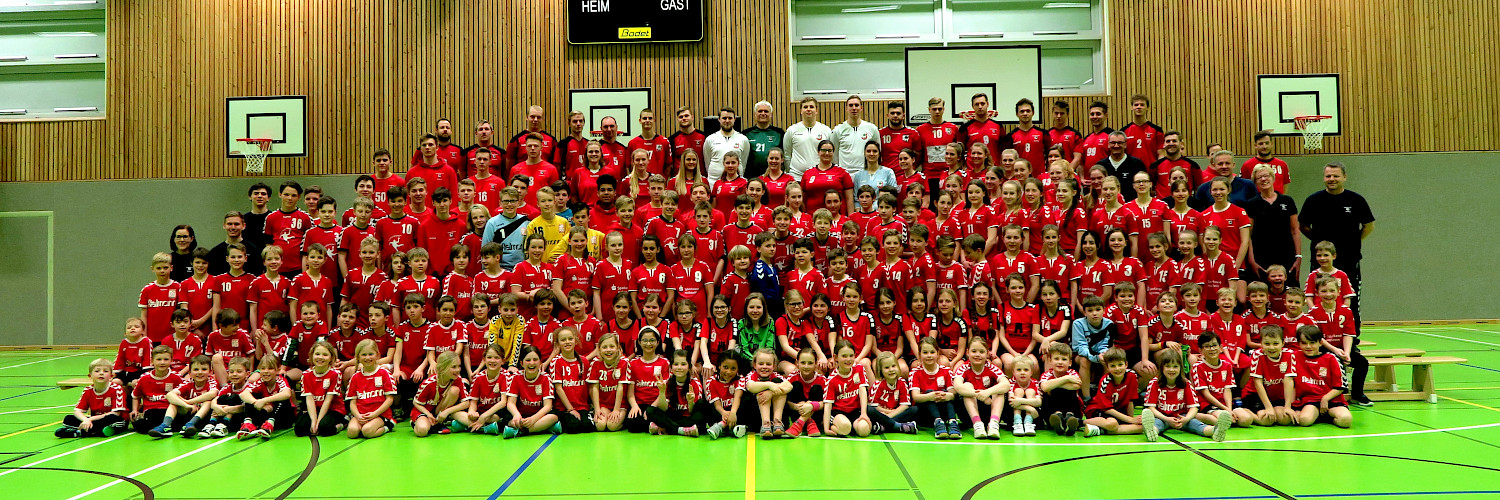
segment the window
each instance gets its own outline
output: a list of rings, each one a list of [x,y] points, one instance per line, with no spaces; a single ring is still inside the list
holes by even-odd
[[[0,120],[33,120],[104,117],[106,96],[105,73],[106,44],[104,0],[61,0],[50,4],[0,5]]]
[[[1105,12],[1102,0],[1068,2],[1022,0],[791,0],[790,32],[793,100],[808,96],[836,101],[854,93],[873,99],[899,99],[904,97],[905,74],[905,48],[913,46],[976,46],[1041,45],[1044,96],[1103,95],[1107,81]]]

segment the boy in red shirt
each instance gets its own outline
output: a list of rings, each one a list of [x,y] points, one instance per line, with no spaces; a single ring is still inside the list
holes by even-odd
[[[311,217],[306,213],[297,209],[297,203],[302,193],[301,185],[294,181],[287,181],[280,185],[281,208],[267,215],[264,230],[265,234],[272,239],[272,245],[282,249],[285,260],[280,272],[287,277],[292,277],[301,271],[301,254],[305,232],[313,226]]]
[[[315,312],[319,318],[333,318],[331,307],[334,299],[334,290],[339,289],[331,277],[322,273],[329,261],[327,248],[320,244],[313,244],[307,250],[305,259],[308,264],[308,269],[291,280],[291,285],[288,291],[288,299],[289,311],[301,311],[301,305],[306,303],[315,302],[319,304],[321,308]]]
[[[1297,351],[1283,348],[1284,331],[1280,325],[1267,325],[1262,330],[1262,347],[1253,353],[1248,388],[1253,390],[1253,394],[1246,394],[1242,399],[1244,409],[1254,413],[1256,425],[1290,425],[1293,421],[1294,410],[1291,406],[1296,397],[1297,361]]]
[[[126,326],[124,338],[119,345],[113,364],[113,383],[133,388],[133,383],[148,371],[151,357],[152,342],[144,335],[144,323],[138,318],[131,318],[126,320]],[[120,404],[124,404],[123,399]]]
[[[1255,417],[1247,409],[1235,407],[1237,388],[1235,373],[1237,367],[1233,359],[1222,356],[1224,349],[1219,336],[1214,331],[1206,331],[1199,338],[1199,343],[1201,355],[1199,361],[1194,365],[1190,379],[1193,389],[1199,393],[1200,400],[1208,405],[1208,411],[1199,413],[1197,418],[1207,424],[1215,425],[1219,419],[1228,418],[1241,427],[1248,427]]]
[[[331,197],[324,196],[318,200],[314,213],[317,217],[316,225],[307,230],[301,250],[305,255],[313,245],[321,245],[325,250],[325,259],[319,270],[319,274],[328,278],[333,281],[332,289],[337,290],[339,286],[338,281],[343,274],[340,270],[339,259],[335,258],[340,245],[340,241],[344,228],[339,226],[336,217],[336,201]]]
[[[1300,352],[1298,358],[1296,385],[1298,399],[1293,406],[1296,410],[1296,424],[1303,426],[1310,426],[1317,422],[1320,416],[1328,415],[1336,426],[1347,428],[1352,425],[1352,417],[1344,397],[1344,373],[1338,357],[1322,350],[1326,343],[1320,330],[1315,326],[1302,326],[1297,329]]]
[[[1351,376],[1350,399],[1354,404],[1365,407],[1374,406],[1365,396],[1363,391],[1364,379],[1359,377],[1366,376],[1368,369],[1368,361],[1360,352],[1357,346],[1359,342],[1357,324],[1349,307],[1338,303],[1341,291],[1339,282],[1334,278],[1320,278],[1315,283],[1318,296],[1318,305],[1310,311],[1309,316],[1323,334],[1323,346],[1330,352],[1337,356],[1348,369],[1352,370]]]
[[[62,426],[53,433],[60,438],[111,436],[123,430],[125,426],[125,418],[127,414],[125,392],[118,380],[112,380],[111,362],[101,358],[89,363],[89,376],[91,385],[83,390],[71,414],[63,418]]]
[[[170,319],[173,311],[177,310],[179,302],[179,284],[169,278],[172,268],[171,255],[165,252],[160,252],[153,255],[152,262],[152,269],[156,279],[142,288],[138,305],[141,310],[140,320],[142,321],[146,335],[153,343],[157,343],[172,333]]]
[[[170,366],[172,372],[181,375],[185,374],[189,361],[195,356],[201,354],[204,339],[191,329],[191,315],[184,309],[179,309],[173,312],[171,322],[174,334],[162,340],[159,344],[167,346],[172,349],[173,353]]]
[[[218,394],[220,385],[212,374],[210,357],[199,354],[191,359],[187,377],[182,384],[167,394],[167,399],[170,404],[164,422],[150,431],[154,437],[163,437],[170,436],[173,429],[172,420],[181,411],[190,416],[185,424],[178,424],[181,435],[186,438],[191,438],[199,434],[199,422],[208,415],[211,409],[211,402]]]
[[[211,277],[210,286],[213,297],[213,310],[217,311],[230,310],[235,311],[241,327],[249,326],[249,300],[253,284],[258,277],[245,271],[248,254],[245,245],[241,243],[230,243],[226,250],[226,259],[230,267],[228,272]],[[223,325],[215,324],[216,328]]]
[[[418,242],[419,246],[427,250],[430,261],[427,272],[435,276],[445,276],[454,270],[449,256],[451,248],[468,232],[465,212],[463,217],[457,216],[451,211],[452,195],[444,188],[438,188],[431,196],[433,208],[433,215],[422,223],[421,237]]]
[[[135,431],[144,435],[156,428],[158,424],[166,423],[170,425],[166,411],[170,405],[166,398],[166,394],[182,384],[182,378],[170,370],[174,351],[170,347],[162,345],[151,350],[152,370],[138,379],[132,392],[130,420]]]
[[[240,327],[239,314],[232,310],[226,309],[219,312],[217,318],[219,326],[218,330],[209,334],[205,340],[204,354],[210,356],[210,365],[216,380],[221,384],[227,383],[227,363],[237,357],[252,357],[254,353],[254,346],[247,332]]]
[[[393,186],[387,192],[387,198],[390,209],[390,214],[375,223],[376,228],[375,235],[382,243],[381,262],[389,262],[391,255],[398,253],[405,253],[416,247],[416,243],[421,233],[421,225],[416,217],[408,215],[405,211],[408,194],[407,189],[403,186]]]
[[[1097,391],[1084,409],[1085,419],[1085,437],[1092,437],[1104,434],[1134,434],[1143,432],[1140,422],[1140,418],[1135,410],[1135,403],[1140,400],[1138,374],[1129,368],[1127,351],[1113,346],[1101,354],[1100,358],[1106,372],[1099,380]]]

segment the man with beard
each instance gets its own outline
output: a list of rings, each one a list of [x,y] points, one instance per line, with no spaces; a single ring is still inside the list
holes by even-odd
[[[900,170],[898,159],[899,152],[905,149],[921,149],[920,138],[915,129],[907,126],[904,107],[904,103],[900,101],[893,101],[887,105],[888,126],[880,129],[879,133],[882,145],[880,159],[880,164],[895,172]]]
[[[451,121],[445,118],[439,118],[436,123],[433,135],[438,143],[435,152],[439,161],[451,168],[461,179],[469,176],[463,148],[451,143],[452,127]],[[415,165],[422,160],[422,152],[420,146],[413,154],[411,158],[411,164]]]
[[[462,178],[478,175],[475,165],[475,153],[481,149],[489,150],[491,154],[491,164],[494,158],[501,158],[504,153],[503,149],[493,143],[493,126],[488,120],[482,120],[475,126],[475,144],[461,150],[461,156],[464,160],[464,170],[455,172]]]
[[[261,253],[262,246],[256,242],[244,238],[245,223],[243,215],[237,211],[231,211],[224,216],[223,227],[225,234],[225,240],[211,249],[208,256],[208,275],[218,275],[228,272],[230,268],[226,259],[229,244],[239,243],[245,246],[247,258],[243,270],[252,275],[264,274],[264,269]]]
[[[1177,167],[1182,167],[1187,175],[1187,181],[1190,187],[1195,187],[1201,174],[1198,164],[1183,154],[1181,134],[1174,130],[1163,133],[1163,150],[1165,155],[1153,163],[1148,170],[1152,175],[1155,188],[1154,198],[1166,200],[1171,197],[1170,175],[1172,170]]]
[[[541,154],[543,159],[553,159],[553,151],[557,143],[557,139],[541,127],[544,117],[544,110],[540,105],[529,105],[526,120],[526,129],[514,134],[505,147],[505,161],[492,161],[492,163],[500,165],[497,174],[506,179],[510,178],[509,167],[525,160],[528,155],[525,144],[526,139],[533,134],[537,135],[542,141],[541,146]]]

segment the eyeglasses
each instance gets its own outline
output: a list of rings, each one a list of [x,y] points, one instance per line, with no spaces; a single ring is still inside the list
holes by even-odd
[[[786,302],[786,305],[791,306],[799,306],[803,305],[803,302],[797,301],[793,302]]]

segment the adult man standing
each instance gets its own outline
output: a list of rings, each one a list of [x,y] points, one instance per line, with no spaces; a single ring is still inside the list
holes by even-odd
[[[754,126],[742,132],[750,144],[750,154],[747,162],[742,169],[745,177],[753,179],[764,174],[767,166],[767,156],[772,148],[781,147],[784,134],[784,130],[771,124],[773,109],[772,105],[767,101],[762,100],[756,103],[753,108]]]
[[[420,178],[424,179],[429,192],[433,192],[440,187],[448,188],[450,193],[457,191],[457,184],[458,178],[456,172],[448,162],[442,160],[438,153],[439,149],[439,140],[434,134],[425,134],[419,142],[419,157],[409,168],[405,177],[408,183],[413,179]],[[454,158],[460,158],[456,152]]]
[[[864,169],[864,155],[865,145],[872,140],[879,141],[880,130],[872,123],[862,120],[862,99],[857,95],[852,95],[845,100],[847,117],[845,121],[834,127],[832,134],[832,140],[836,149],[835,163],[850,173]]]
[[[462,149],[461,156],[464,160],[464,170],[458,173],[461,178],[467,178],[478,174],[475,164],[475,153],[482,148],[491,152],[491,159],[503,157],[504,150],[493,142],[494,129],[492,124],[487,120],[480,120],[475,128],[475,144]]]
[[[1108,105],[1100,101],[1095,101],[1088,108],[1090,127],[1090,132],[1082,139],[1080,147],[1083,154],[1083,166],[1095,165],[1108,154],[1109,135],[1115,130],[1104,125],[1108,115]],[[1086,172],[1079,173],[1086,176]]]
[[[1342,163],[1333,162],[1326,165],[1323,172],[1325,190],[1311,194],[1305,200],[1298,220],[1301,233],[1306,236],[1315,244],[1322,241],[1329,241],[1335,245],[1336,253],[1333,267],[1346,272],[1357,295],[1361,288],[1361,279],[1362,241],[1373,232],[1375,218],[1365,198],[1353,191],[1345,189],[1346,169]],[[1358,301],[1357,297],[1349,303],[1358,324],[1359,318]]]
[[[1079,131],[1070,126],[1068,121],[1069,113],[1069,104],[1065,101],[1059,100],[1054,103],[1052,108],[1053,126],[1047,132],[1049,148],[1053,145],[1062,145],[1062,158],[1069,162],[1075,173],[1082,164],[1082,153],[1081,149],[1082,135]],[[1034,165],[1033,171],[1046,171],[1046,166],[1038,167]]]
[[[800,179],[805,171],[817,166],[819,161],[817,149],[819,142],[831,139],[832,129],[817,121],[817,100],[811,97],[806,97],[799,102],[801,121],[787,128],[782,143],[788,154],[786,171],[795,179]]]
[[[973,143],[979,142],[985,145],[992,162],[998,161],[1001,151],[1012,148],[1008,136],[1004,133],[1002,124],[991,119],[992,112],[989,107],[988,95],[978,92],[971,97],[972,117],[958,128],[957,140],[963,143],[965,152],[969,151]]]
[[[1212,175],[1209,180],[1199,184],[1192,199],[1188,201],[1194,209],[1201,210],[1214,204],[1210,192],[1211,180],[1216,177],[1224,177],[1229,178],[1231,183],[1229,197],[1230,202],[1237,205],[1242,205],[1256,195],[1255,188],[1250,180],[1236,176],[1233,171],[1233,152],[1226,149],[1221,149],[1210,154],[1210,167],[1209,171]]]
[[[441,118],[436,121],[433,135],[436,139],[436,146],[435,153],[440,162],[448,166],[461,178],[466,178],[468,174],[462,148],[455,144],[451,143],[452,127],[451,121],[445,118]],[[420,147],[413,153],[410,164],[414,165],[423,160],[423,153]]]
[[[1130,98],[1131,108],[1133,117],[1132,122],[1121,129],[1127,136],[1127,154],[1140,160],[1146,164],[1150,164],[1161,156],[1160,152],[1164,146],[1163,128],[1147,120],[1146,114],[1150,106],[1149,100],[1146,96],[1138,94]]]
[[[734,128],[736,121],[735,111],[731,108],[725,107],[720,110],[719,115],[720,130],[707,137],[704,144],[704,148],[707,159],[707,177],[710,182],[717,182],[723,174],[722,160],[725,153],[732,151],[736,152],[739,158],[748,158],[750,150],[750,145],[748,139]]]
[[[625,156],[619,160],[621,168],[616,170],[624,175],[629,175],[622,168],[629,163],[629,152],[640,149],[648,151],[650,155],[648,165],[648,171],[653,174],[665,175],[665,166],[671,163],[671,144],[666,137],[657,133],[654,127],[656,122],[655,111],[651,108],[644,108],[639,112],[638,122],[641,127],[641,133],[629,142]]]
[[[1009,137],[1020,159],[1025,159],[1030,163],[1033,173],[1046,172],[1047,138],[1046,132],[1034,126],[1033,121],[1035,110],[1033,101],[1023,98],[1016,103],[1015,111],[1018,121],[1018,126],[1010,132]]]
[[[507,168],[526,159],[529,153],[525,145],[526,140],[530,135],[535,134],[541,138],[542,158],[549,159],[553,157],[552,152],[556,145],[557,139],[541,127],[544,117],[544,111],[541,106],[533,104],[528,107],[526,118],[526,129],[514,134],[505,147],[506,154],[505,161],[494,160],[493,163],[500,165],[502,171],[497,173],[507,180],[510,176]]]
[[[882,145],[880,164],[894,171],[900,170],[898,159],[900,151],[910,148],[915,149],[920,147],[920,138],[915,129],[907,126],[904,105],[901,101],[893,101],[887,105],[888,125],[879,131]]]
[[[920,169],[924,171],[927,181],[927,192],[935,196],[946,168],[945,151],[947,145],[957,141],[958,125],[945,120],[945,101],[939,97],[933,97],[928,101],[929,121],[920,125],[916,129],[920,139],[921,150]],[[896,167],[892,170],[900,172]]]
[[[668,140],[672,147],[671,153],[672,157],[668,163],[671,167],[666,175],[670,177],[676,175],[679,161],[683,153],[690,149],[696,153],[700,160],[699,164],[701,169],[705,167],[707,163],[703,159],[704,145],[707,138],[704,133],[697,129],[694,121],[694,114],[688,106],[682,106],[677,109],[676,114],[679,130],[670,136]]]
[[[600,140],[605,166],[616,172],[621,172],[628,152],[627,146],[618,141],[618,122],[613,116],[605,116],[600,121],[601,136]]]
[[[1272,155],[1272,144],[1270,131],[1262,130],[1256,132],[1253,136],[1254,145],[1256,156],[1248,159],[1241,166],[1240,176],[1253,181],[1253,173],[1256,166],[1264,164],[1269,166],[1273,169],[1274,183],[1274,190],[1278,193],[1285,193],[1285,185],[1290,183],[1289,168],[1286,162]]]
[[[246,261],[243,269],[252,275],[258,275],[264,273],[261,251],[263,247],[259,244],[243,237],[245,226],[243,214],[237,211],[230,211],[224,216],[223,227],[225,234],[225,240],[211,249],[208,256],[208,274],[217,275],[228,272],[230,268],[226,260],[227,256],[228,245],[236,243],[244,245],[246,250]]]
[[[579,111],[572,111],[568,117],[569,135],[561,139],[554,150],[554,155],[550,162],[560,170],[560,174],[565,177],[570,173],[584,165],[588,138],[584,134],[584,127],[585,121],[583,113]]]
[[[1152,175],[1155,192],[1154,197],[1160,199],[1166,199],[1171,197],[1170,175],[1173,168],[1182,167],[1187,175],[1187,181],[1191,189],[1195,186],[1201,174],[1199,166],[1192,160],[1186,157],[1183,153],[1181,135],[1179,131],[1166,131],[1163,135],[1163,149],[1165,155],[1151,164],[1148,170]]]
[[[1124,132],[1116,131],[1108,134],[1110,154],[1095,164],[1105,166],[1109,174],[1120,179],[1120,192],[1125,200],[1133,200],[1137,196],[1132,181],[1135,173],[1146,171],[1146,165],[1138,158],[1127,154],[1127,136]]]

